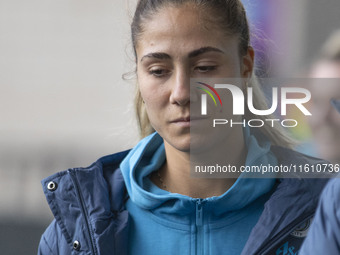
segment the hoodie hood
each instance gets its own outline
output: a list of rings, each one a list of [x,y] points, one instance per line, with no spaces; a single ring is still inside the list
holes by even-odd
[[[166,191],[159,188],[150,181],[149,175],[160,168],[165,160],[165,150],[163,140],[158,133],[155,133],[145,138],[137,144],[124,159],[120,166],[130,198],[136,205],[144,209],[154,211],[159,209],[161,213],[185,215],[195,210],[195,203],[197,199],[183,195]],[[251,203],[262,195],[269,192],[275,184],[275,178],[245,178],[250,176],[243,172],[230,189],[220,196],[210,197],[202,200],[206,203],[206,210],[209,210],[217,217],[225,213],[238,210],[246,206]],[[244,128],[245,143],[248,150],[246,161],[246,165],[253,165],[268,164],[275,165],[277,161],[274,155],[270,151],[270,142],[266,139],[261,139],[261,143],[258,142],[255,135],[251,134],[249,128]]]

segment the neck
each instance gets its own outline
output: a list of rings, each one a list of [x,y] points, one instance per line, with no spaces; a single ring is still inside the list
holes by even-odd
[[[190,176],[190,156],[194,159],[190,152],[185,152],[178,150],[165,141],[164,143],[166,155],[166,161],[157,174],[153,176],[153,180],[160,188],[165,189],[173,193],[177,193],[196,198],[205,198],[215,196],[219,196],[223,194],[233,185],[237,178],[194,178]],[[245,162],[246,152],[243,139],[243,134],[241,141],[237,140],[237,144],[223,143],[224,154],[222,164],[227,162],[231,165],[235,165],[238,167]],[[201,155],[195,155],[194,158],[199,158]],[[215,154],[211,151],[211,155]],[[226,147],[230,148],[229,151]],[[220,162],[214,162],[215,164]]]

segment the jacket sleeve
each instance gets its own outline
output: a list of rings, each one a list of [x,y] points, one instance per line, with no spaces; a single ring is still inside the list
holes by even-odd
[[[69,245],[66,241],[58,225],[54,219],[52,222],[45,231],[41,238],[38,249],[38,255],[66,255],[71,254],[72,248],[71,250]]]
[[[317,211],[311,227],[307,236],[300,250],[299,255],[320,254],[340,254],[340,185],[340,179],[336,178],[328,183],[321,196]]]

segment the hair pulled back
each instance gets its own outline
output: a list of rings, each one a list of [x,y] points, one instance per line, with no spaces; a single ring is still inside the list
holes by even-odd
[[[134,14],[131,26],[131,36],[135,59],[138,57],[136,51],[138,41],[143,34],[144,29],[143,25],[156,13],[164,7],[179,7],[186,4],[191,4],[203,13],[207,13],[209,21],[218,24],[219,29],[229,35],[237,36],[239,43],[239,51],[240,57],[246,55],[250,44],[250,31],[245,9],[240,0],[139,0]],[[141,136],[144,137],[154,132],[147,115],[143,100],[137,87],[135,98],[135,109]],[[279,126],[273,128],[266,124],[261,131],[271,140],[273,144],[290,147],[292,141]],[[248,85],[253,87],[253,94],[254,106],[258,109],[267,109],[267,105],[266,100],[260,88],[257,78],[253,74]],[[250,119],[253,117],[251,113],[247,113],[244,119]],[[262,116],[256,116],[257,119],[265,117]]]

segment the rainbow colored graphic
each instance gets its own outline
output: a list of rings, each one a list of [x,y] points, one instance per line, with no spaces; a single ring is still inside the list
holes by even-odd
[[[197,83],[202,85],[210,89],[217,97],[222,107],[222,102],[220,97],[216,90],[211,86],[205,83],[201,82],[197,82]],[[209,90],[199,87],[197,87],[197,88],[202,90],[208,94],[213,100],[215,104],[216,107],[217,105],[217,103],[213,95]]]

